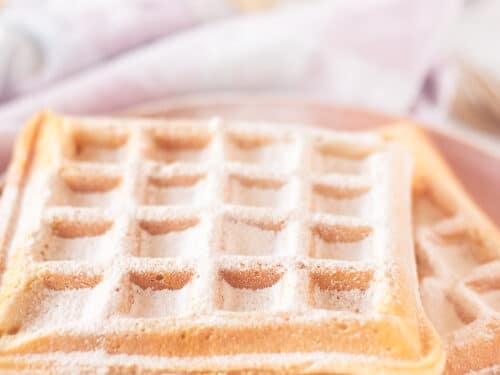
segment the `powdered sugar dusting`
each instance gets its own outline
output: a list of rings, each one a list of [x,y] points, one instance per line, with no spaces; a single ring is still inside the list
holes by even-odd
[[[380,279],[391,264],[393,248],[409,253],[404,234],[394,234],[398,215],[406,215],[409,207],[390,203],[409,191],[409,179],[397,179],[400,169],[406,168],[401,152],[373,134],[357,134],[314,131],[295,128],[252,127],[212,120],[208,122],[133,120],[108,121],[105,127],[96,120],[74,120],[63,119],[65,129],[64,144],[54,148],[52,162],[27,183],[16,243],[22,244],[18,259],[29,268],[24,285],[33,285],[31,300],[36,302],[36,309],[28,303],[19,315],[20,330],[36,337],[46,328],[72,340],[68,350],[96,353],[95,349],[104,347],[108,359],[123,365],[140,352],[148,363],[164,365],[165,357],[188,372],[211,370],[206,362],[231,363],[231,371],[255,366],[247,353],[265,351],[260,360],[269,355],[269,369],[281,360],[272,356],[282,350],[272,335],[259,347],[245,347],[266,327],[288,335],[287,346],[303,369],[320,365],[301,359],[326,347],[317,358],[328,362],[328,369],[347,370],[335,359],[365,363],[367,358],[358,354],[368,345],[378,361],[410,350],[404,340],[394,340],[395,354],[387,355],[385,338],[375,329],[369,337],[362,334],[332,343],[331,337],[357,325],[376,327],[382,317],[377,311],[398,317],[399,312],[392,310],[400,289],[382,298],[374,298]],[[38,351],[67,350],[59,341],[50,339],[50,345],[40,340]],[[232,349],[219,340],[230,343],[234,336],[231,330],[242,336]],[[318,324],[326,331],[312,341],[309,332],[317,332]],[[4,340],[16,351],[16,333]],[[29,234],[36,238],[27,250],[23,237]],[[37,203],[35,198],[41,190],[50,192]],[[196,345],[189,344],[194,335],[200,335]],[[6,308],[12,316],[16,306]],[[389,332],[397,338],[400,331]],[[377,304],[387,307],[376,311]]]
[[[369,291],[364,291],[359,289],[343,290],[322,290],[319,286],[315,286],[313,293],[313,303],[317,308],[324,309],[342,311],[348,311],[358,313],[366,311],[369,306]]]
[[[246,288],[235,288],[223,280],[222,283],[222,292],[223,299],[221,307],[223,310],[234,311],[250,311],[263,310],[270,311],[279,309],[280,294],[282,293],[283,283],[279,281],[272,286],[265,288],[253,290]]]
[[[496,320],[500,310],[500,279],[494,275],[500,274],[500,263],[489,255],[475,237],[470,235],[467,222],[460,212],[456,214],[450,214],[440,208],[430,197],[423,195],[416,202],[414,212],[414,220],[417,255],[420,274],[420,293],[425,310],[439,334],[445,339],[452,353],[461,357],[465,355],[460,351],[465,350],[467,354],[477,350],[477,355],[492,343],[493,337],[486,337],[483,328],[471,329],[474,322],[485,324],[491,319]],[[469,358],[460,358],[462,370],[468,364]],[[448,364],[448,368],[453,369],[458,358],[452,358]],[[490,369],[485,369],[476,373],[490,373]]]
[[[144,289],[134,284],[132,286],[132,301],[128,315],[131,317],[144,318],[155,318],[168,316],[181,315],[189,311],[189,298],[190,300],[189,289],[187,286],[182,289],[182,291],[165,289],[161,290]]]
[[[420,291],[423,305],[429,317],[433,322],[438,332],[442,335],[452,332],[464,326],[465,324],[458,315],[453,305],[443,289],[442,283],[430,278],[424,280],[420,287]]]
[[[258,223],[247,223],[243,221],[238,221],[230,217],[224,220],[221,245],[221,251],[226,254],[247,255],[261,255],[270,256],[288,252],[294,248],[292,228],[284,225],[278,225],[275,227],[260,227]]]
[[[203,229],[201,225],[195,224],[194,226],[179,230],[172,230],[162,234],[152,234],[142,229],[139,251],[137,255],[143,257],[171,257],[180,256],[189,257],[196,256],[202,253],[206,253],[208,250],[203,248],[203,244],[199,242],[203,237]]]

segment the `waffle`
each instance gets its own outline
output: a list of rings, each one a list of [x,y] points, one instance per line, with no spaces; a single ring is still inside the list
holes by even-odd
[[[1,225],[4,272],[0,292],[0,367],[5,371],[66,373],[74,372],[139,373],[404,373],[440,373],[446,361],[441,341],[425,316],[419,300],[411,234],[411,160],[403,148],[374,133],[340,133],[293,127],[273,128],[257,124],[228,124],[221,121],[176,121],[73,118],[42,113],[32,121],[19,139],[3,195]]]
[[[415,156],[413,212],[414,233],[421,298],[428,316],[446,344],[448,358],[445,373],[450,374],[463,374],[475,371],[486,374],[500,373],[500,233],[468,197],[440,157],[418,130],[407,127],[393,127],[387,130],[388,137],[407,145]]]

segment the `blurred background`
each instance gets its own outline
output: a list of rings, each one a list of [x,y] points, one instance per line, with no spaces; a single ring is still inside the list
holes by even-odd
[[[496,0],[343,0],[88,0],[84,1],[44,0],[0,0],[0,149],[7,150],[13,135],[30,115],[43,108],[77,114],[102,114],[119,113],[147,102],[193,95],[211,95],[221,93],[244,93],[286,96],[372,109],[398,115],[408,115],[431,125],[464,135],[481,147],[500,154],[500,1]]]

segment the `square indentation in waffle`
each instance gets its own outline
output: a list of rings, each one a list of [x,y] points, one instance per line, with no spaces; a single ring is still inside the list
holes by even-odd
[[[436,259],[442,259],[445,263],[450,271],[458,278],[464,277],[475,268],[481,264],[481,260],[477,258],[476,251],[476,245],[471,240],[460,234],[454,234],[438,235],[434,233],[428,235],[434,238],[431,247],[434,247],[438,254],[436,254]]]
[[[318,180],[314,182],[312,186],[311,203],[311,211],[316,212],[343,216],[366,217],[370,214],[370,185],[365,181],[345,181],[331,176],[332,178]]]
[[[340,174],[361,174],[365,172],[367,161],[370,155],[376,151],[380,143],[377,137],[368,136],[363,138],[360,134],[360,138],[344,137],[339,136],[337,140],[318,140],[313,143],[312,162],[312,167],[315,172],[321,174],[339,173]]]
[[[105,207],[116,205],[122,181],[122,177],[119,171],[115,168],[104,168],[93,165],[87,165],[83,163],[76,163],[63,166],[54,178],[54,183],[53,188],[49,202],[49,205],[58,206]]]
[[[267,256],[286,255],[294,252],[296,244],[293,237],[297,224],[289,221],[286,217],[263,210],[254,209],[247,211],[230,211],[225,213],[222,218],[220,246],[220,251],[224,254],[254,256]]]
[[[140,242],[137,256],[144,257],[197,257],[208,253],[208,242],[206,230],[199,217],[189,214],[155,210],[147,212],[142,211],[141,217],[138,221],[138,225],[140,229]]]
[[[195,275],[192,270],[187,269],[176,271],[171,270],[165,271],[134,271],[130,272],[126,283],[125,298],[120,311],[123,315],[136,318],[159,318],[169,316],[177,316],[186,314],[190,312],[190,303],[192,299],[193,281]]]
[[[97,304],[101,303],[100,299],[105,295],[101,289],[102,275],[89,275],[81,273],[75,274],[46,273],[30,285],[30,292],[15,304],[18,310],[16,315],[20,322],[11,330],[23,330],[28,328],[32,330],[47,328],[53,329],[58,326],[66,324],[73,325],[81,321],[92,319],[98,312]]]
[[[333,268],[321,266],[313,266],[309,272],[309,302],[314,308],[341,311],[346,311],[356,313],[365,313],[370,310],[371,304],[373,271],[367,270],[358,270],[354,268]]]
[[[466,320],[464,316],[461,316],[461,312],[456,303],[449,297],[446,285],[438,279],[431,277],[426,277],[420,281],[420,292],[423,305],[428,315],[438,332],[443,335],[456,330],[462,327],[466,324]]]
[[[220,288],[217,298],[217,304],[220,309],[230,311],[267,311],[279,309],[281,305],[280,303],[284,289],[283,278],[285,271],[280,265],[264,265],[256,263],[250,264],[241,263],[236,267],[222,267],[219,271]]]
[[[173,169],[151,174],[148,178],[145,195],[145,205],[194,205],[199,206],[205,204],[208,197],[207,191],[209,182],[206,172],[197,170]]]
[[[248,164],[258,165],[260,168],[279,171],[287,172],[295,169],[299,160],[299,148],[295,139],[289,135],[279,135],[271,133],[232,130],[226,133],[225,142],[225,154],[226,160]]]
[[[457,280],[464,277],[481,264],[486,259],[480,259],[479,252],[480,247],[465,233],[459,218],[443,219],[435,223],[417,223],[417,229],[416,236],[418,251],[417,257],[422,266],[418,268],[421,275],[427,271],[431,274],[435,273],[440,276]],[[427,207],[425,201],[418,200],[415,209],[422,217],[439,217],[440,212],[436,212],[436,208]],[[423,220],[416,216],[416,220]]]
[[[492,266],[491,273],[486,274],[486,271],[482,277],[473,279],[467,281],[466,285],[474,291],[483,304],[485,304],[490,311],[490,312],[500,314],[500,274],[497,272],[500,268],[498,260],[496,269]]]
[[[257,175],[248,175],[235,173],[231,173],[227,176],[225,192],[225,202],[231,204],[244,206],[271,207],[285,209],[293,208],[297,201],[297,192],[293,182],[284,178],[259,176]]]
[[[152,129],[149,135],[149,144],[146,149],[146,157],[150,159],[165,163],[184,162],[204,162],[211,159],[212,149],[212,142],[214,135],[212,131],[208,126],[200,124],[184,123],[171,123],[164,127],[159,126]]]
[[[83,210],[79,209],[63,209],[52,211],[45,220],[41,233],[40,238],[34,245],[34,258],[43,261],[73,260],[97,262],[103,262],[111,258],[115,253],[117,247],[113,242],[112,230],[113,224],[113,220],[105,215],[104,216],[100,210],[90,209]]]
[[[110,126],[103,123],[90,126],[81,126],[78,124],[74,124],[71,140],[65,149],[65,153],[67,158],[79,161],[96,162],[103,162],[114,163],[124,161],[126,158],[128,140],[129,136],[126,129],[114,126]]]
[[[314,223],[310,227],[310,255],[315,258],[332,259],[354,261],[369,259],[374,256],[373,251],[373,229],[370,225],[362,224],[359,220],[347,221],[334,221],[322,219]]]

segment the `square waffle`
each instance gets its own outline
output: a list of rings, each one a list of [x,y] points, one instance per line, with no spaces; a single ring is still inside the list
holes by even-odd
[[[446,358],[440,340],[426,318],[419,300],[411,230],[411,161],[404,149],[374,133],[340,133],[295,127],[270,128],[263,125],[228,124],[221,121],[174,121],[73,118],[41,113],[26,128],[18,141],[2,199],[1,236],[3,274],[0,292],[0,367],[3,371],[67,373],[200,373],[441,373]]]
[[[407,145],[414,155],[415,165],[414,175],[413,220],[420,291],[425,310],[446,345],[448,358],[445,373],[450,374],[463,374],[475,371],[486,374],[500,374],[500,234],[498,230],[467,195],[442,159],[417,129],[409,127],[393,127],[387,130],[387,137]]]

